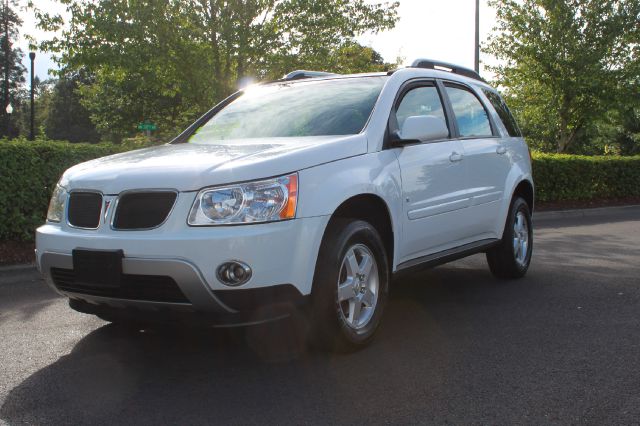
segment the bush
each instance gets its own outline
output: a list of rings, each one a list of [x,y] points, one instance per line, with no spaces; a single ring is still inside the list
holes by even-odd
[[[73,144],[57,141],[40,141],[30,142],[22,140],[12,141],[0,140],[0,218],[0,240],[33,241],[35,228],[44,222],[49,200],[54,186],[64,171],[75,164],[112,154],[146,146],[152,143],[142,137],[119,145],[105,144]],[[640,196],[640,157],[592,157],[569,155],[533,153],[534,178],[536,185],[536,201],[586,200]]]
[[[536,200],[540,202],[563,201],[575,201],[632,197],[640,197],[640,156],[628,157],[604,156],[583,156],[573,155],[533,153],[533,172],[536,189]]]
[[[50,196],[57,181],[66,169],[81,162],[127,150],[126,145],[95,144],[74,144],[56,141],[38,141],[30,142],[22,140],[10,141],[0,139],[0,240],[33,241],[35,228],[44,222]]]

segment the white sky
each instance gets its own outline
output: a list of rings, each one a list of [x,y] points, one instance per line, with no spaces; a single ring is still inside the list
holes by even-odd
[[[404,64],[409,64],[415,59],[421,57],[441,60],[472,68],[474,64],[474,22],[475,0],[400,0],[399,21],[393,30],[375,34],[366,34],[358,38],[360,42],[373,48],[381,53],[387,62],[394,62],[398,56],[404,57]],[[481,41],[485,41],[495,24],[495,12],[487,6],[486,0],[481,0],[480,33]],[[28,34],[40,40],[48,35],[35,29],[34,16],[22,9],[20,13],[23,20],[21,35]],[[55,64],[47,54],[37,52],[36,61],[36,75],[43,79],[47,77],[48,69],[55,68]],[[50,0],[37,0],[38,7],[52,11],[61,8],[60,4]],[[25,54],[24,63],[28,70],[28,43],[22,38],[19,43]],[[481,56],[481,61],[492,63],[491,58]],[[387,0],[366,0],[371,3]],[[26,4],[26,0],[20,0],[21,5]]]

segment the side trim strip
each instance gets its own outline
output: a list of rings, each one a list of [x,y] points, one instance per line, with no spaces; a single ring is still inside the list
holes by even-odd
[[[469,207],[471,203],[471,199],[467,197],[463,199],[442,203],[412,210],[408,212],[408,219],[413,220],[420,219],[445,213],[451,212]]]
[[[412,273],[418,270],[434,267],[446,263],[466,257],[486,250],[500,243],[500,239],[486,239],[467,244],[461,246],[436,253],[424,256],[401,263],[397,267],[394,277]]]

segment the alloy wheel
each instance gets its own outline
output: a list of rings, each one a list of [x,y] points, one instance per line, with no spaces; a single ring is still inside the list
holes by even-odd
[[[357,244],[350,247],[346,252],[341,263],[338,281],[338,301],[340,313],[348,326],[356,330],[362,329],[370,322],[374,314],[378,300],[378,295],[380,283],[379,272],[375,258],[371,250],[363,244]]]

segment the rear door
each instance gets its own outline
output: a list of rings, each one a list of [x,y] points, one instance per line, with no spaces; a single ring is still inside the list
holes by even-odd
[[[465,189],[467,181],[464,160],[464,149],[461,141],[450,138],[453,134],[450,129],[450,136],[441,140],[403,145],[397,150],[402,180],[404,207],[402,238],[402,243],[399,249],[401,263],[416,258],[453,247],[464,236],[460,229],[460,222],[463,217],[463,212],[469,205],[469,198]],[[451,130],[450,119],[445,110],[441,91],[434,81],[421,81],[412,83],[402,90],[390,118],[390,127],[401,129],[405,119],[412,116],[428,115],[444,121]]]
[[[465,85],[451,82],[444,82],[446,94],[451,106],[455,120],[458,136],[465,153],[465,160],[468,176],[467,191],[470,198],[470,206],[468,219],[464,224],[465,232],[469,238],[476,239],[495,238],[496,218],[501,216],[499,211],[502,205],[501,201],[505,195],[505,183],[511,167],[511,163],[507,149],[487,109],[473,89]]]

